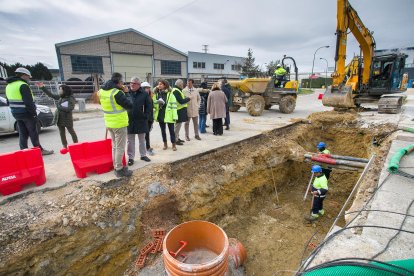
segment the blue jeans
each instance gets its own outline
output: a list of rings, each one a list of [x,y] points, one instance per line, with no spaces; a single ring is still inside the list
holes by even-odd
[[[200,133],[206,133],[206,119],[207,115],[205,114],[199,114],[199,127]]]

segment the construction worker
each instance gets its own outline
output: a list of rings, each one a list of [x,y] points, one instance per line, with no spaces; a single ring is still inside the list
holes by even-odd
[[[17,123],[17,129],[19,133],[19,143],[20,149],[24,149],[28,148],[28,139],[29,136],[33,147],[40,147],[42,155],[49,155],[54,153],[53,150],[46,150],[40,145],[37,127],[38,122],[35,102],[34,101],[34,97],[29,84],[31,76],[30,71],[22,67],[20,67],[15,70],[16,75],[7,79],[6,94],[7,99],[11,112]]]
[[[127,177],[132,175],[132,172],[128,168],[123,166],[122,160],[124,156],[127,138],[128,115],[127,110],[132,109],[133,106],[124,93],[124,92],[128,92],[128,88],[123,85],[123,76],[119,73],[113,73],[111,79],[104,83],[104,84],[99,91],[99,97],[104,115],[105,126],[109,132],[112,139],[112,147],[113,163],[116,177]]]
[[[330,154],[330,152],[327,148],[326,150],[326,143],[322,142],[320,142],[317,144],[317,148],[320,154]],[[332,171],[333,170],[329,167],[326,168],[322,167],[322,170],[328,180],[330,176],[330,174]]]
[[[285,80],[285,76],[287,72],[281,65],[282,64],[277,64],[276,69],[274,72],[275,78],[275,87],[283,87],[283,83]]]
[[[313,196],[313,201],[312,208],[310,216],[306,216],[305,219],[309,221],[314,221],[324,214],[325,212],[323,208],[323,202],[325,198],[328,191],[328,181],[326,177],[322,171],[322,167],[318,165],[313,165],[311,170],[315,177],[314,181],[312,185],[311,192]]]

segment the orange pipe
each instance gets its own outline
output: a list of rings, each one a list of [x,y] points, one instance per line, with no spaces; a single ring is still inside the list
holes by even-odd
[[[206,221],[190,221],[181,224],[172,229],[165,237],[163,244],[163,254],[164,264],[167,274],[173,276],[189,276],[193,275],[202,276],[228,275],[229,242],[226,234],[221,228],[214,224]],[[187,241],[186,252],[190,252],[199,249],[205,249],[215,253],[217,256],[212,259],[200,264],[191,264],[182,262],[174,258],[169,252],[176,252],[180,245],[180,241]]]

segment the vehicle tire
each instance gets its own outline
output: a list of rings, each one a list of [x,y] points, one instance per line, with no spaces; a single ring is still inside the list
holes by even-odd
[[[264,110],[270,110],[272,106],[271,104],[268,104],[264,106]]]
[[[253,95],[247,100],[246,104],[246,108],[248,112],[251,116],[260,116],[262,113],[264,109],[265,103],[265,101],[263,97],[259,95]]]
[[[296,104],[296,99],[292,96],[285,96],[280,100],[279,107],[280,112],[287,114],[289,114],[293,112],[295,108]]]
[[[238,105],[232,105],[234,106],[230,106],[229,109],[230,112],[237,112],[240,108],[240,106]]]

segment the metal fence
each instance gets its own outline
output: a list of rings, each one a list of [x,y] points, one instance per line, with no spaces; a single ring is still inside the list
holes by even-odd
[[[63,84],[67,85],[71,87],[75,98],[83,98],[87,101],[90,100],[95,89],[94,85],[92,81],[65,81],[61,82],[51,81],[43,81],[48,90],[54,94],[58,94],[59,86]],[[35,82],[30,82],[30,87],[34,95],[35,99],[35,103],[50,106],[55,106],[55,100],[49,97],[39,88],[35,84]],[[0,81],[0,96],[5,97],[5,89],[8,84],[4,81]]]

